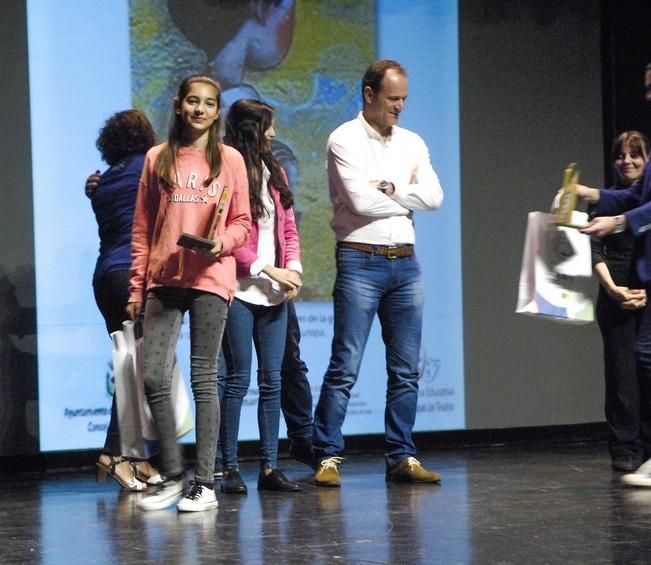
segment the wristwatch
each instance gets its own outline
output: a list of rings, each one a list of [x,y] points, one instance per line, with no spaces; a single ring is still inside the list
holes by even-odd
[[[379,190],[385,194],[386,194],[386,191],[390,188],[391,184],[391,183],[385,180],[383,180],[379,182],[377,186],[378,190]]]
[[[614,229],[613,233],[618,234],[624,232],[626,228],[625,222],[625,218],[623,215],[619,215],[614,217]]]

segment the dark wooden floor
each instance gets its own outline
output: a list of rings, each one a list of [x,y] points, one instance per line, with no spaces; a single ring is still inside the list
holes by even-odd
[[[235,563],[300,564],[341,563],[544,564],[651,563],[651,490],[622,488],[616,473],[611,472],[604,444],[596,442],[572,445],[477,448],[420,454],[424,465],[442,471],[443,481],[441,487],[385,484],[382,456],[351,456],[342,466],[343,488],[325,489],[313,486],[308,468],[287,460],[282,463],[288,475],[304,483],[304,491],[295,494],[259,493],[256,489],[257,466],[254,462],[243,464],[243,475],[249,487],[248,496],[218,494],[219,509],[195,514],[178,514],[174,508],[145,514],[134,507],[139,495],[123,493],[115,483],[97,484],[92,472],[0,474],[0,563],[68,564],[73,563]]]

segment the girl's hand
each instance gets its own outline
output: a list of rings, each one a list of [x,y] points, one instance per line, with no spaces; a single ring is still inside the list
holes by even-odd
[[[619,304],[622,309],[629,310],[633,310],[640,309],[646,307],[646,298],[641,299],[634,299],[628,300]]]
[[[302,286],[302,280],[300,275],[298,272],[287,269],[274,267],[274,266],[267,265],[263,270],[263,272],[286,288],[288,292],[293,291],[296,295]]]
[[[218,238],[218,239],[215,240],[215,244],[213,248],[209,251],[208,252],[211,256],[217,257],[219,256],[223,248],[223,244],[222,240]]]
[[[295,284],[295,288],[286,290],[285,296],[287,300],[291,300],[297,297],[303,284],[301,275],[299,272],[291,270],[289,271],[289,275],[292,279]]]
[[[284,297],[288,300],[291,300],[297,297],[303,284],[301,274],[296,271],[290,270],[288,275],[292,281],[295,285],[295,287],[287,290]]]
[[[631,291],[628,287],[622,286],[613,285],[606,288],[606,289],[610,297],[620,303],[636,298],[635,290]]]
[[[127,314],[131,320],[136,321],[140,316],[142,308],[142,302],[129,302],[126,307]]]
[[[607,291],[610,296],[619,303],[620,307],[627,309],[636,309],[642,307],[646,304],[646,291],[643,289],[631,289],[627,287],[614,285],[607,288]]]
[[[285,296],[286,300],[291,300],[297,297],[299,293],[299,289],[290,289],[285,292]]]
[[[631,310],[643,308],[646,306],[647,298],[645,289],[628,289],[628,297],[624,300],[620,301],[620,307],[624,309]]]
[[[303,284],[301,274],[297,271],[292,270],[288,270],[288,277],[292,282],[299,291]]]

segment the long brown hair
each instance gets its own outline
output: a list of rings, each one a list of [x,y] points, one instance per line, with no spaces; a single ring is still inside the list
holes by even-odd
[[[185,138],[185,130],[186,126],[180,115],[175,112],[170,129],[167,142],[163,147],[157,158],[154,168],[160,184],[168,192],[172,191],[176,183],[176,156]],[[205,151],[205,156],[210,168],[210,176],[202,183],[205,187],[209,186],[221,171],[222,163],[222,157],[220,137],[221,115],[211,124],[207,145]],[[221,89],[219,83],[214,79],[206,75],[191,75],[183,80],[179,87],[176,99],[179,104],[186,98],[192,84],[200,82],[215,87],[218,109],[221,109]]]
[[[272,107],[262,101],[251,99],[241,99],[231,106],[226,121],[226,130],[224,142],[238,150],[243,156],[247,170],[249,182],[249,190],[251,214],[254,219],[260,218],[265,212],[261,195],[264,163],[270,172],[270,176],[268,184],[277,189],[280,196],[281,203],[285,209],[289,208],[293,205],[294,200],[281,167],[277,160],[272,154],[270,142],[265,138],[265,133],[273,124],[274,112]]]

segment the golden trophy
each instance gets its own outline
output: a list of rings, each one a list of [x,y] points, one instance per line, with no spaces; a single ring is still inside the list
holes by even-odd
[[[564,170],[562,187],[559,200],[558,208],[556,209],[555,220],[556,225],[572,227],[576,227],[573,222],[573,213],[576,207],[577,199],[577,195],[576,188],[578,183],[580,170],[576,163],[570,163]]]
[[[187,248],[193,249],[210,251],[215,245],[214,237],[216,228],[224,210],[228,195],[228,187],[224,187],[220,196],[219,200],[214,209],[212,218],[205,237],[203,237],[183,232],[177,241],[177,245]]]

